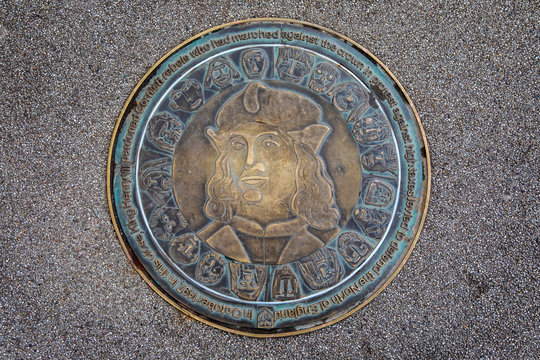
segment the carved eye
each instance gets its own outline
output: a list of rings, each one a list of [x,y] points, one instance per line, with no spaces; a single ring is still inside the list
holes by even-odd
[[[237,140],[233,140],[231,144],[232,148],[236,150],[240,150],[244,149],[245,145],[245,143],[241,141]]]
[[[278,147],[279,147],[279,145],[278,143],[271,140],[266,140],[263,142],[263,146],[267,149],[274,149]]]
[[[319,69],[316,70],[317,74],[321,74],[323,72]]]

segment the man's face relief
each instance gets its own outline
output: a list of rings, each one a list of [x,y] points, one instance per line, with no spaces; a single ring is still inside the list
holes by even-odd
[[[325,63],[319,63],[315,68],[312,73],[309,84],[309,87],[313,90],[320,93],[325,93],[329,91],[333,87],[337,81],[338,74],[336,69],[332,65]]]
[[[258,49],[257,49],[244,52],[242,58],[242,65],[243,69],[246,74],[250,79],[257,78],[261,78],[268,65],[267,57],[263,51]]]
[[[172,93],[171,93],[170,97],[170,101],[169,105],[171,109],[176,110],[193,111],[197,109],[202,105],[203,101],[203,93],[201,85],[197,81],[193,80],[187,80],[181,84],[180,88]]]
[[[302,51],[290,49],[287,49],[279,52],[277,63],[277,68],[278,76],[283,80],[290,81],[296,83],[301,82],[306,74],[308,74],[313,64],[313,57],[310,55]]]
[[[272,126],[260,123],[241,124],[231,131],[226,145],[233,178],[235,184],[241,192],[241,201],[253,204],[257,203],[269,209],[288,203],[295,190],[295,174],[296,162],[291,143],[281,134]]]

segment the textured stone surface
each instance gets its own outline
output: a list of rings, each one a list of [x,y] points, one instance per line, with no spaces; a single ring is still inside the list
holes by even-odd
[[[421,2],[360,1],[353,4],[333,1],[204,2],[126,1],[86,2],[82,1],[28,2],[7,0],[0,3],[0,311],[0,358],[101,358],[276,358],[307,357],[396,359],[426,358],[535,358],[540,350],[539,231],[540,168],[539,110],[539,10],[537,1]],[[106,162],[110,138],[122,105],[145,72],[174,45],[214,25],[251,17],[290,17],[324,25],[356,40],[383,61],[397,76],[416,105],[430,144],[432,163],[432,197],[425,227],[410,260],[389,287],[364,309],[340,323],[312,333],[282,339],[254,339],[230,334],[186,318],[152,291],[128,263],[111,225],[106,197]]]

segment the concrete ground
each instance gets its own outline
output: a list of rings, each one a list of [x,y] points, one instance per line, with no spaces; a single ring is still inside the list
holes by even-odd
[[[156,359],[221,358],[444,359],[535,359],[540,352],[539,229],[540,170],[539,87],[539,5],[537,1],[410,1],[240,1],[0,1],[0,357],[8,359]],[[429,141],[432,163],[432,196],[424,230],[410,259],[391,285],[363,310],[337,324],[312,333],[281,339],[253,339],[224,332],[187,318],[152,291],[131,266],[117,241],[109,216],[106,194],[106,163],[110,138],[122,105],[143,74],[171,48],[191,36],[218,24],[251,17],[287,17],[324,25],[356,40],[383,61],[403,84],[417,108]]]

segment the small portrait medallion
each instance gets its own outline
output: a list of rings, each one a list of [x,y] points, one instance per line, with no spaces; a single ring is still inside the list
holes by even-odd
[[[327,288],[337,283],[341,278],[343,274],[343,268],[341,263],[338,258],[336,251],[329,248],[323,248],[299,262],[300,272],[305,282],[310,288],[319,290]]]
[[[207,285],[210,285],[218,282],[222,277],[225,271],[225,261],[222,255],[214,252],[210,252],[203,256],[198,263],[197,270],[197,280]]]
[[[277,70],[280,79],[296,83],[300,83],[311,70],[314,63],[314,56],[303,50],[296,48],[283,47],[278,49]]]
[[[371,181],[370,181],[366,189],[365,203],[368,205],[383,207],[390,205],[391,201],[393,198],[393,188],[391,184],[385,181],[376,179]]]
[[[353,120],[354,124],[353,133],[357,141],[362,144],[373,144],[380,143],[386,139],[389,135],[389,129],[386,123],[384,115],[378,112],[376,113],[361,117],[359,120],[355,121]]]
[[[160,207],[156,207],[150,216],[149,221],[150,228],[157,239],[165,241],[170,241],[173,236],[187,227],[187,223],[180,211],[176,208],[170,208],[162,206]]]
[[[294,273],[289,266],[283,266],[285,267],[276,268],[274,274],[272,289],[272,297],[277,300],[294,300],[300,297],[299,283]]]
[[[242,52],[242,68],[246,76],[250,79],[262,79],[266,70],[268,69],[269,64],[268,55],[266,51],[262,49],[252,49],[246,50]]]
[[[162,112],[153,116],[149,123],[148,135],[151,141],[160,149],[168,151],[173,151],[176,144],[179,140],[184,126],[180,120],[175,116],[167,112]]]
[[[338,72],[336,68],[332,65],[325,62],[321,62],[316,65],[311,75],[309,83],[309,88],[319,93],[327,93],[336,83],[338,79]]]
[[[197,80],[191,79],[183,81],[176,87],[171,92],[169,98],[169,108],[172,110],[182,110],[187,112],[191,112],[196,110],[204,103],[203,90],[201,84]]]
[[[392,147],[387,144],[383,145],[377,146],[363,154],[361,159],[363,168],[368,171],[387,172],[397,175],[398,160],[395,151]]]
[[[197,260],[199,253],[199,241],[193,233],[187,233],[189,234],[184,234],[175,238],[171,241],[170,253],[172,258],[176,261],[183,264],[189,264],[193,263]]]
[[[167,158],[162,158],[145,162],[143,166],[141,166],[140,171],[139,183],[141,190],[145,192],[152,200],[157,205],[163,205],[171,198],[173,186],[171,174],[172,160]]]
[[[235,69],[226,56],[221,56],[215,59],[214,59],[209,62],[204,84],[205,87],[209,87],[213,84],[218,87],[221,88],[231,84],[234,80],[239,78],[240,76],[237,70]]]
[[[231,281],[231,290],[240,298],[253,301],[257,299],[263,288],[266,284],[267,274],[267,268],[264,266],[241,263],[230,263]]]
[[[372,246],[367,242],[360,237],[358,233],[354,232],[347,232],[341,234],[338,239],[338,249],[340,254],[347,262],[351,266],[356,268],[358,266],[364,261],[372,250]]]
[[[344,82],[339,84],[332,88],[332,90],[327,94],[332,97],[332,102],[337,109],[344,112],[350,111],[356,109],[356,108],[367,109],[369,98],[367,90],[363,89],[361,85],[355,82]]]
[[[362,207],[358,208],[354,211],[354,218],[360,225],[367,236],[380,240],[385,231],[389,221],[391,217],[389,213],[381,210],[366,208]]]

